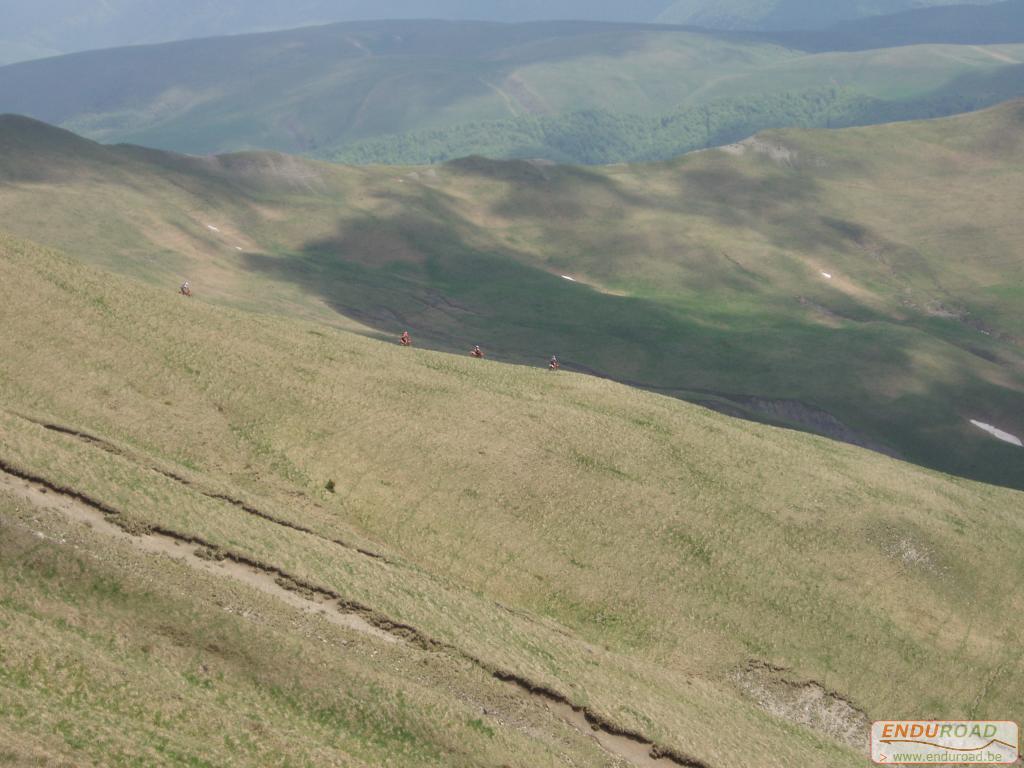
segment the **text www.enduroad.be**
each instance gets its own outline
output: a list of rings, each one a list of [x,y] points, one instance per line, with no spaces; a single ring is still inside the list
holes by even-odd
[[[924,755],[917,753],[896,753],[891,756],[892,762],[897,763],[903,762],[914,763],[928,762],[933,763],[965,763],[986,764],[1001,763],[1005,761],[1005,756],[997,753],[984,751],[975,753],[932,753]]]

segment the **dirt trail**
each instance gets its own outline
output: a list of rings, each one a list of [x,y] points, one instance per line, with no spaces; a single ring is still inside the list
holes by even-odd
[[[366,607],[347,601],[340,595],[292,577],[275,567],[257,562],[235,553],[226,552],[195,537],[156,527],[141,533],[129,532],[117,522],[122,516],[117,510],[72,489],[67,489],[0,461],[0,493],[7,492],[36,506],[62,514],[70,520],[89,526],[94,532],[128,544],[147,554],[168,556],[194,569],[235,580],[276,598],[301,611],[321,616],[332,624],[390,643],[404,642],[425,650],[448,653],[470,662],[487,672],[495,679],[514,687],[522,693],[542,703],[558,718],[595,739],[606,752],[641,768],[675,765],[687,768],[709,768],[705,762],[660,747],[642,735],[618,727],[589,710],[572,705],[567,697],[512,673],[495,669],[483,661],[453,646],[430,639],[414,628],[391,620]]]
[[[11,414],[50,431],[74,438],[112,454],[127,459],[186,487],[195,492],[214,500],[226,502],[249,514],[280,526],[304,533],[365,556],[392,564],[384,555],[340,540],[326,537],[309,528],[258,508],[243,500],[227,494],[205,489],[189,479],[138,457],[128,450],[118,446],[107,440],[76,429],[26,416],[12,411],[6,411]]]
[[[584,713],[565,703],[548,701],[547,705],[554,714],[584,733],[590,733],[605,751],[622,758],[642,768],[676,765],[681,764],[673,758],[656,756],[656,752],[652,751],[650,743],[631,739],[594,728]],[[698,765],[695,761],[683,765]]]
[[[398,638],[375,627],[359,615],[338,610],[331,611],[329,603],[312,600],[284,587],[269,573],[229,559],[219,560],[210,556],[200,556],[204,551],[171,536],[157,533],[133,535],[109,520],[105,513],[82,501],[52,490],[45,486],[19,478],[4,471],[0,471],[0,491],[7,491],[37,506],[61,513],[70,519],[86,525],[96,532],[130,544],[143,552],[168,556],[183,562],[192,568],[232,578],[280,599],[303,612],[319,614],[331,623],[367,634],[390,643],[398,642]]]

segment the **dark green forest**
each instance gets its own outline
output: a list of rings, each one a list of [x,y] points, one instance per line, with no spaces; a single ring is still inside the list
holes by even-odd
[[[467,123],[444,129],[418,131],[350,143],[320,153],[321,158],[348,164],[432,164],[472,155],[500,158],[546,158],[566,163],[599,164],[666,160],[687,152],[739,141],[763,130],[782,127],[837,128],[946,116],[983,108],[1024,93],[1024,66],[977,84],[977,88],[945,91],[914,100],[890,102],[861,95],[850,89],[828,88],[768,94],[759,98],[727,99],[696,107],[682,107],[658,118],[591,110],[555,116],[527,116],[504,120]]]

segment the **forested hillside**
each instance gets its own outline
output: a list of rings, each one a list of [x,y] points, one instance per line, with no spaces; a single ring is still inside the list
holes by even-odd
[[[596,110],[553,117],[527,116],[505,120],[468,123],[449,128],[383,136],[316,152],[319,157],[338,162],[358,164],[412,164],[437,163],[470,155],[512,158],[543,158],[565,163],[596,164],[666,160],[684,153],[739,141],[769,127],[836,128],[951,115],[978,109],[1024,94],[1024,66],[1018,70],[976,79],[933,94],[895,103],[858,94],[854,88],[822,88],[712,101],[704,106],[685,107],[654,118]]]

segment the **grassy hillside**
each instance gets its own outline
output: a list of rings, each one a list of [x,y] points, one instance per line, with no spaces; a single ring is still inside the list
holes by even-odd
[[[126,142],[199,154],[255,148],[312,154],[333,159],[396,163],[442,161],[484,151],[493,157],[530,157],[590,163],[664,159],[683,151],[731,141],[771,127],[827,127],[951,114],[1023,95],[1024,28],[1016,28],[1018,44],[995,47],[932,45],[842,54],[811,54],[767,40],[654,26],[556,22],[516,25],[419,21],[340,24],[292,31],[93,52],[0,68],[0,111],[28,115],[106,142]]]
[[[420,344],[461,352],[478,342],[500,359],[538,363],[557,352],[569,367],[629,381],[735,413],[870,445],[921,464],[995,483],[1021,486],[1024,452],[971,426],[974,419],[1022,436],[1022,269],[1016,207],[1022,188],[1021,105],[1015,104],[962,118],[837,132],[783,132],[723,150],[697,153],[666,164],[589,169],[475,159],[436,168],[344,168],[276,155],[247,154],[200,160],[134,148],[107,148],[21,118],[4,119],[0,134],[0,226],[171,290],[188,277],[203,300],[352,327],[354,320],[390,338],[408,327]]]
[[[642,765],[651,748],[689,766],[860,766],[867,719],[892,716],[1014,717],[1024,710],[1024,664],[1015,627],[990,618],[1021,612],[1024,495],[947,477],[819,438],[738,421],[674,400],[592,378],[405,349],[318,325],[219,308],[98,272],[19,240],[0,240],[0,274],[8,296],[0,311],[0,509],[1,733],[5,761],[180,765],[343,763],[357,765]],[[621,760],[600,747],[553,698],[569,701],[602,728],[635,733],[633,758]]]

